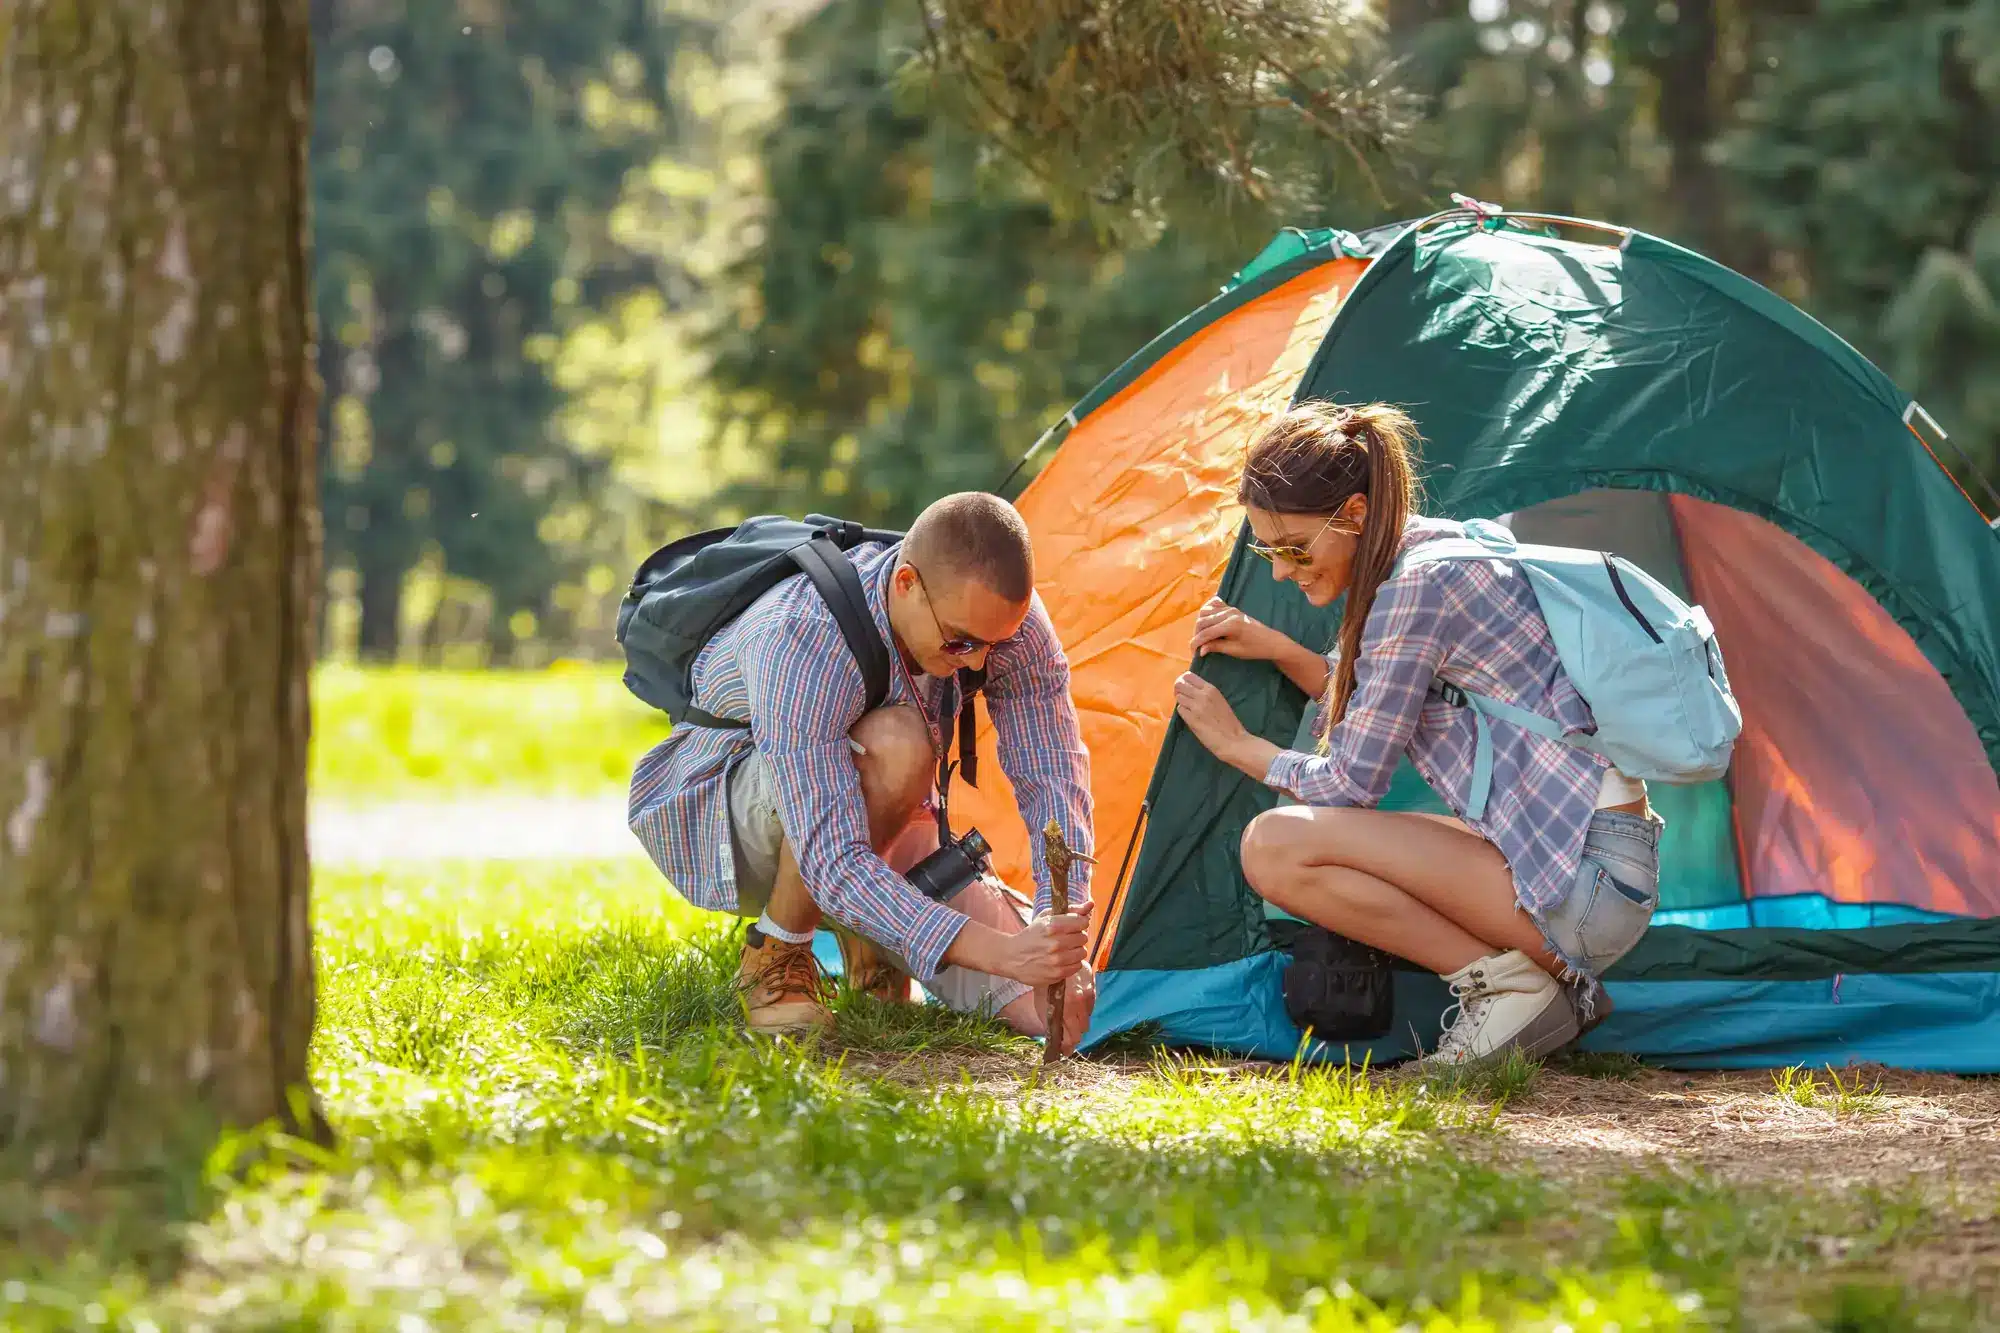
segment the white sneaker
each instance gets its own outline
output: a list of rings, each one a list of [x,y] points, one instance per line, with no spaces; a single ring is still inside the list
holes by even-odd
[[[1517,949],[1481,958],[1444,978],[1456,999],[1457,1017],[1444,1032],[1435,1052],[1417,1063],[1425,1070],[1471,1066],[1500,1060],[1517,1048],[1527,1059],[1539,1059],[1558,1050],[1578,1036],[1579,1024],[1569,995],[1557,981]]]

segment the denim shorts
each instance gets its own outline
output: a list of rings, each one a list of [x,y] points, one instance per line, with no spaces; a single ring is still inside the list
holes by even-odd
[[[1600,808],[1592,815],[1576,880],[1567,897],[1543,915],[1540,928],[1552,949],[1566,965],[1596,977],[1636,946],[1659,903],[1659,840],[1665,824],[1658,818]]]

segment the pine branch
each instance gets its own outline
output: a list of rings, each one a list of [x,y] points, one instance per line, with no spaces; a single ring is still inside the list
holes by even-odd
[[[1385,200],[1377,168],[1395,165],[1414,120],[1415,102],[1392,81],[1378,24],[1368,11],[1315,0],[920,0],[926,27],[915,59],[931,99],[1025,167],[1063,214],[1089,216],[1110,230],[1250,212],[1282,215],[1311,203],[1305,196],[1325,187],[1326,147],[1337,146],[1375,197]]]

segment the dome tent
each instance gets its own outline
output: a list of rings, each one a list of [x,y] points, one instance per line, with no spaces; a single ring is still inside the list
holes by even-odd
[[[1768,290],[1684,248],[1624,227],[1462,208],[1368,233],[1286,231],[1209,302],[1141,349],[1062,419],[1059,449],[1016,501],[1034,534],[1040,591],[1066,646],[1093,777],[1100,863],[1093,884],[1099,999],[1085,1048],[1144,1025],[1164,1041],[1290,1059],[1304,1039],[1281,1005],[1282,935],[1239,873],[1241,830],[1278,795],[1216,761],[1172,719],[1172,679],[1186,668],[1194,612],[1215,593],[1309,645],[1331,644],[1340,608],[1314,609],[1248,554],[1234,485],[1243,452],[1261,424],[1296,400],[1391,401],[1411,412],[1423,434],[1424,513],[1505,520],[1522,539],[1618,551],[1706,609],[1716,625],[1746,724],[1729,774],[1710,785],[1652,788],[1663,817],[1662,902],[1652,930],[1606,977],[1616,1010],[1582,1045],[1690,1068],[1873,1060],[1914,1069],[2000,1070],[2000,535],[1931,451],[1942,435],[1920,407],[1838,337]],[[1198,663],[1254,732],[1288,745],[1306,729],[1311,701],[1268,665],[1211,657]],[[1009,879],[1026,880],[1027,841],[983,723],[980,790],[954,785],[954,827],[979,826]],[[1395,1032],[1364,1048],[1308,1047],[1311,1058],[1396,1060],[1433,1041],[1449,997],[1434,975],[1399,971]],[[1447,810],[1406,762],[1382,807]]]

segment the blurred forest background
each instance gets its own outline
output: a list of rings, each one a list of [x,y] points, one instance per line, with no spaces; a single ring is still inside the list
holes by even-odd
[[[2000,18],[2000,0],[1377,0],[1337,10],[1360,98],[1393,128],[1394,152],[1331,143],[1263,162],[1256,189],[1224,209],[1162,195],[1140,225],[1103,225],[1117,192],[1085,214],[946,107],[961,82],[913,92],[907,68],[927,34],[919,0],[313,0],[318,69],[312,162],[328,587],[321,644],[328,659],[453,666],[526,665],[609,653],[617,596],[636,561],[661,540],[754,511],[822,509],[869,521],[905,522],[936,493],[995,486],[1049,424],[1142,343],[1208,297],[1283,225],[1361,228],[1435,212],[1455,189],[1505,206],[1587,216],[1642,227],[1717,257],[1794,300],[1876,359],[1991,476],[2000,444]],[[1106,116],[1170,114],[1159,97],[1104,104]],[[1286,35],[1242,30],[1284,63]]]

